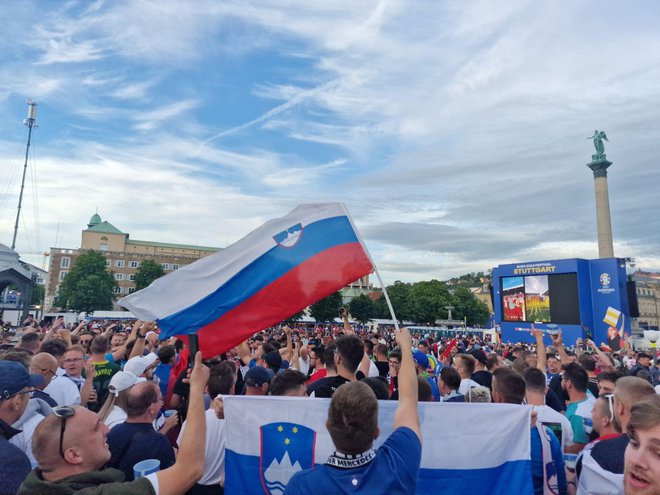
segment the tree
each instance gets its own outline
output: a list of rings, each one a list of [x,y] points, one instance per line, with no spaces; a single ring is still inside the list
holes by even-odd
[[[36,285],[32,290],[31,294],[31,298],[30,305],[42,305],[44,301],[45,287],[41,285]]]
[[[412,286],[408,283],[404,283],[400,281],[395,281],[395,283],[387,287],[387,291],[397,319],[402,321],[405,320],[411,320],[412,313],[410,303]],[[380,317],[386,319],[391,319],[391,315],[384,296],[384,294],[377,302],[377,306],[381,310],[379,314]]]
[[[283,321],[284,324],[291,325],[296,322],[301,320],[304,316],[304,310],[291,315],[290,317]]]
[[[78,258],[75,264],[63,280],[59,290],[58,305],[65,308],[77,311],[92,312],[96,310],[112,310],[113,293],[116,283],[112,273],[106,270],[106,258],[98,251],[89,251]]]
[[[419,282],[413,285],[410,297],[411,305],[411,320],[418,323],[429,324],[434,324],[436,319],[441,318],[446,313],[445,306],[451,305],[452,301],[447,285],[443,282],[434,279],[434,280]]]
[[[466,287],[461,286],[456,288],[452,296],[454,311],[454,317],[458,319],[467,318],[467,325],[478,325],[483,326],[487,324],[490,315],[487,305],[480,300]]]
[[[342,304],[342,295],[338,292],[336,292],[311,305],[310,310],[311,316],[318,322],[332,321],[339,316],[339,309]]]
[[[147,287],[155,280],[161,277],[165,274],[162,266],[151,259],[146,260],[141,262],[135,274],[136,290],[140,290]]]
[[[377,308],[373,300],[366,295],[362,294],[352,299],[349,304],[349,312],[353,318],[364,324],[366,323],[372,318],[376,317]]]

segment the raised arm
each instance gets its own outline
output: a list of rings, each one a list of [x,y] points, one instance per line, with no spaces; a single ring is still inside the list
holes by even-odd
[[[394,417],[394,429],[401,427],[407,427],[413,430],[422,442],[421,434],[420,421],[418,410],[418,391],[417,376],[412,355],[412,341],[411,336],[407,328],[402,328],[395,336],[397,342],[401,349],[402,355],[401,365],[398,374],[398,392],[399,396],[398,405]]]
[[[157,473],[159,488],[159,495],[176,495],[184,493],[191,488],[203,473],[204,462],[206,426],[203,396],[210,374],[209,368],[202,364],[202,355],[199,351],[195,357],[194,367],[190,376],[190,393],[185,430],[181,441],[176,462],[173,466]]]
[[[293,343],[294,347],[293,354],[290,361],[290,364],[292,368],[299,371],[300,369],[300,363],[299,359],[300,347],[303,343],[299,340]]]
[[[143,355],[145,347],[145,338],[147,333],[155,328],[155,322],[151,321],[148,321],[143,323],[141,327],[137,330],[136,340],[130,355],[129,358]]]
[[[355,334],[355,333],[349,321],[348,310],[347,312],[346,308],[342,307],[341,309],[340,307],[340,315],[343,321],[344,331],[345,334]]]
[[[247,340],[240,343],[242,344],[237,345],[234,349],[238,355],[244,365],[246,366],[250,363],[251,357],[250,349]]]
[[[537,358],[537,368],[546,374],[547,368],[547,355],[544,342],[543,341],[543,331],[534,328],[532,323],[532,335],[536,338]]]
[[[78,335],[82,329],[86,327],[86,323],[83,319],[83,321],[79,323],[77,327],[70,333],[73,335]]]
[[[593,350],[596,354],[598,358],[599,367],[602,371],[609,370],[613,370],[614,368],[611,363],[610,358],[600,349],[598,347],[593,340],[589,339],[587,341],[587,346]]]
[[[286,344],[285,348],[279,350],[282,359],[290,361],[292,360],[293,349],[292,340],[292,330],[287,324],[284,328],[284,331],[286,340]]]
[[[559,355],[563,366],[564,366],[571,360],[566,351],[563,344],[563,340],[562,335],[560,330],[557,334],[549,334],[552,340],[554,345],[557,349]]]

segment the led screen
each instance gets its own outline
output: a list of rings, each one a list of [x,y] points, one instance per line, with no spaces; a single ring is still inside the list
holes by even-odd
[[[503,320],[510,322],[538,322],[560,324],[580,324],[579,302],[576,272],[564,274],[538,275],[511,277],[502,277],[501,282],[503,313]]]

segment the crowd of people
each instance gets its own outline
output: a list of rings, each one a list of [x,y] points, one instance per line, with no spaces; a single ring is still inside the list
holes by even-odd
[[[19,329],[4,325],[0,345],[0,494],[223,494],[225,482],[225,441],[224,396],[239,394],[331,398],[326,426],[337,451],[323,465],[293,475],[284,493],[299,494],[320,490],[325,493],[355,493],[358,483],[362,493],[415,493],[423,446],[418,409],[418,401],[464,403],[485,402],[529,405],[532,409],[530,429],[532,480],[535,494],[660,494],[660,365],[656,356],[628,349],[605,352],[589,340],[565,347],[560,332],[552,334],[550,346],[541,331],[532,328],[533,344],[485,342],[476,337],[439,339],[386,327],[375,332],[350,324],[347,313],[342,310],[343,325],[283,325],[259,332],[226,353],[211,357],[193,356],[177,337],[161,341],[156,323],[87,321],[68,327],[60,318],[47,325],[28,319]],[[377,450],[372,449],[378,434],[378,400],[398,400],[393,432]],[[160,470],[135,479],[134,466],[147,459],[157,459]]]

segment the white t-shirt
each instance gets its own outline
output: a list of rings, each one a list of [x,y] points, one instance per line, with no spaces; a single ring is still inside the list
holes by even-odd
[[[309,354],[306,361],[300,355],[299,358],[299,371],[304,374],[307,375],[309,371],[310,363]]]
[[[377,367],[373,361],[369,360],[370,362],[368,373],[368,377],[377,377],[380,375],[379,371]]]
[[[226,441],[225,424],[225,420],[217,418],[215,410],[211,408],[205,412],[206,424],[206,443],[204,457],[204,471],[197,483],[203,485],[212,485],[219,484],[224,485],[225,475],[225,445]],[[187,422],[183,422],[182,429],[176,443],[180,444],[186,427]]]
[[[77,386],[73,382],[73,381],[63,376],[54,376],[50,383],[44,390],[44,392],[50,395],[53,400],[60,406],[72,406],[81,404],[81,397]]]
[[[566,417],[566,416],[556,411],[549,406],[545,405],[541,406],[532,406],[535,411],[537,411],[537,423],[542,423],[550,429],[553,433],[557,434],[553,426],[547,424],[558,423],[561,425],[561,445],[562,451],[565,451],[565,447],[573,445],[574,441],[573,430],[570,422]]]
[[[461,383],[458,390],[460,394],[467,395],[469,389],[473,387],[481,387],[481,385],[469,378],[461,379]]]
[[[126,412],[118,406],[114,405],[106,419],[105,418],[104,424],[110,429],[114,428],[113,427],[125,422],[127,418]]]
[[[45,417],[44,415],[37,413],[30,418],[21,425],[20,426],[21,432],[13,436],[13,437],[8,441],[22,450],[28,457],[33,468],[37,467],[38,464],[32,452],[32,437],[36,428]]]

